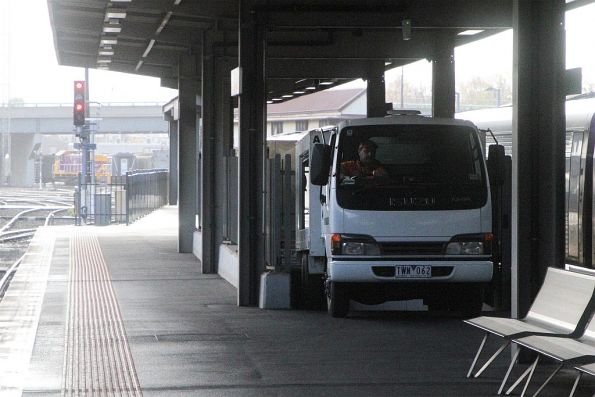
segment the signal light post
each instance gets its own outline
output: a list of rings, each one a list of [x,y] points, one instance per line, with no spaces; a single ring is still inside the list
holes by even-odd
[[[77,127],[83,127],[85,124],[86,98],[85,100],[86,82],[84,81],[74,81],[74,95],[73,118],[73,124]]]
[[[87,121],[89,114],[88,103],[88,88],[87,84],[88,78],[88,69],[85,69],[85,80],[80,80],[74,81],[73,123],[76,131],[75,135],[79,138],[80,143],[75,143],[75,148],[81,149],[81,177],[79,181],[79,210],[81,214],[85,213],[93,208],[87,208],[87,203],[93,207],[94,186],[91,186],[95,180],[93,162],[91,158],[91,151],[95,149],[95,144],[90,141],[90,127]],[[90,184],[90,190],[86,189],[88,184]]]

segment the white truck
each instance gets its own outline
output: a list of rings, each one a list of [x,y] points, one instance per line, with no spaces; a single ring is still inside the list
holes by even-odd
[[[406,114],[382,118],[361,119],[342,122],[336,127],[313,130],[296,144],[297,218],[296,248],[300,259],[302,300],[308,305],[326,300],[329,313],[336,318],[348,315],[350,299],[366,304],[377,304],[390,300],[422,299],[432,309],[456,309],[470,315],[480,312],[483,300],[482,289],[492,278],[493,266],[491,254],[492,234],[492,209],[487,169],[479,131],[471,122]]]

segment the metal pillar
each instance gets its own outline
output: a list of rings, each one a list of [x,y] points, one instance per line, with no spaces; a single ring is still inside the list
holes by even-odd
[[[199,187],[201,194],[199,213],[201,214],[201,230],[202,258],[201,256],[202,273],[216,273],[215,252],[216,211],[215,202],[215,162],[214,157],[216,133],[215,128],[215,68],[212,40],[209,40],[209,33],[205,32],[203,36],[202,69],[202,131],[200,138],[201,155],[199,159],[202,178]]]
[[[564,246],[565,98],[564,81],[565,59],[564,20],[565,0],[515,0],[513,4],[514,50],[513,89],[513,143],[512,198],[512,290],[511,308],[513,317],[521,317],[525,315],[543,279],[547,267],[562,267],[564,262]]]
[[[197,179],[196,159],[197,123],[197,95],[200,91],[200,81],[196,77],[195,57],[191,55],[185,55],[180,58],[180,67],[178,85],[179,115],[178,126],[178,166],[178,216],[179,220],[178,233],[178,251],[182,253],[193,253],[193,233],[195,229],[195,222],[197,211],[197,199],[196,195]]]
[[[454,51],[454,35],[446,33],[442,33],[437,37],[436,46],[432,63],[432,113],[434,117],[439,117],[454,118],[455,110],[455,74]]]
[[[238,304],[242,306],[258,304],[258,276],[264,265],[264,236],[263,232],[264,196],[263,190],[264,178],[264,146],[266,142],[265,67],[265,27],[263,22],[257,20],[257,14],[253,13],[254,0],[239,0],[240,9],[239,34],[239,65],[241,72],[241,92],[239,101],[240,141],[239,176],[239,281]]]
[[[168,117],[169,137],[169,205],[176,205],[178,202],[178,121],[173,119],[173,117]]]
[[[366,77],[367,83],[367,117],[384,117],[386,114],[386,110],[385,106],[386,100],[385,98],[384,61],[380,61],[376,62],[370,62],[368,69],[368,73]]]
[[[215,159],[216,163],[215,170],[216,189],[215,196],[217,218],[216,245],[224,241],[237,243],[237,229],[238,213],[236,208],[237,204],[237,188],[238,184],[237,169],[237,159],[233,150],[233,106],[231,93],[231,71],[237,64],[225,56],[226,49],[222,48],[215,59],[216,105],[216,132]]]

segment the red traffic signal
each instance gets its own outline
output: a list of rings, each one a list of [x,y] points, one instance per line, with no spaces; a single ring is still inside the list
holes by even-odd
[[[85,81],[74,81],[74,95],[73,118],[73,122],[75,126],[81,126],[85,125]]]

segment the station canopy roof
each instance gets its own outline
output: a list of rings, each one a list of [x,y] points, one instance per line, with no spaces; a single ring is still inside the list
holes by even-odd
[[[371,62],[383,61],[386,69],[437,56],[443,39],[453,40],[457,46],[512,27],[512,0],[374,0],[365,2],[358,0],[256,0],[253,6],[266,22],[268,97],[272,97],[314,86],[319,89],[364,76]],[[62,65],[95,68],[159,77],[165,87],[177,88],[179,56],[183,54],[202,54],[203,41],[207,36],[210,42],[215,42],[218,54],[237,64],[238,20],[239,0],[47,0],[58,61]]]

